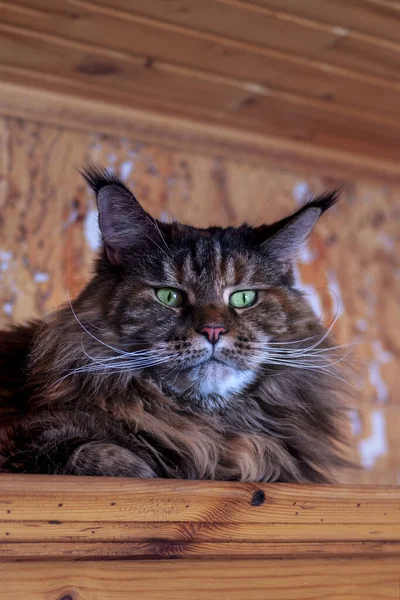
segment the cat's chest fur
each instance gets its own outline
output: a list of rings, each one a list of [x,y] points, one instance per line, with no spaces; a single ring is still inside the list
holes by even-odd
[[[149,454],[159,467],[161,476],[195,479],[212,479],[254,481],[269,481],[278,479],[280,475],[280,462],[287,461],[289,457],[280,444],[270,436],[249,430],[237,432],[222,415],[204,414],[185,411],[172,400],[162,395],[160,391],[154,388],[148,391],[150,398],[143,400],[143,394],[139,392],[138,396],[112,402],[112,408],[103,404],[112,419],[116,420],[126,436],[125,444],[139,445],[142,451]]]

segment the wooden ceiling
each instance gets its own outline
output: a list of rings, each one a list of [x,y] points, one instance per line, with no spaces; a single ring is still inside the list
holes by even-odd
[[[0,0],[0,81],[58,92],[70,97],[91,99],[122,107],[138,109],[225,128],[242,135],[266,136],[323,150],[329,150],[390,163],[395,170],[400,157],[400,2],[384,0],[93,0]]]

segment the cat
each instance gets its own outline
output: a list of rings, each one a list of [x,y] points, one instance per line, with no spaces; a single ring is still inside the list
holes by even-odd
[[[90,166],[81,172],[97,198],[102,246],[91,281],[76,299],[43,319],[0,332],[0,403],[2,418],[0,433],[0,470],[10,472],[249,481],[260,482],[331,482],[338,468],[347,464],[342,449],[345,413],[340,399],[342,378],[337,372],[338,348],[295,284],[293,269],[297,254],[322,213],[338,200],[338,191],[330,191],[312,199],[293,214],[271,225],[200,229],[176,222],[162,223],[148,215],[130,191],[116,176],[98,166]]]

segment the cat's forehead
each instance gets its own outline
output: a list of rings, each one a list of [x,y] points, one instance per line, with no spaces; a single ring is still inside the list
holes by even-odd
[[[198,234],[194,235],[189,239],[182,240],[171,249],[171,260],[165,263],[165,267],[168,272],[168,276],[172,276],[178,286],[190,287],[196,292],[208,290],[219,293],[228,287],[240,285],[243,281],[250,281],[255,275],[257,265],[254,257],[238,244],[233,244],[222,235],[214,235],[207,230],[200,230]]]

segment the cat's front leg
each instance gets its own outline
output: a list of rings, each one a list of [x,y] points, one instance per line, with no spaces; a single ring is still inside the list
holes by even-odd
[[[128,449],[114,443],[94,442],[88,442],[77,447],[71,455],[68,460],[63,471],[65,474],[86,475],[92,475],[118,477],[152,478],[157,476],[153,470],[144,459],[138,456]]]
[[[115,432],[109,432],[104,426],[104,422],[98,424],[93,417],[78,418],[77,415],[66,413],[41,414],[33,418],[26,419],[14,427],[0,431],[0,472],[89,475],[101,476],[149,478],[157,477],[150,460],[144,455],[140,456],[134,450],[124,447],[116,437]]]

